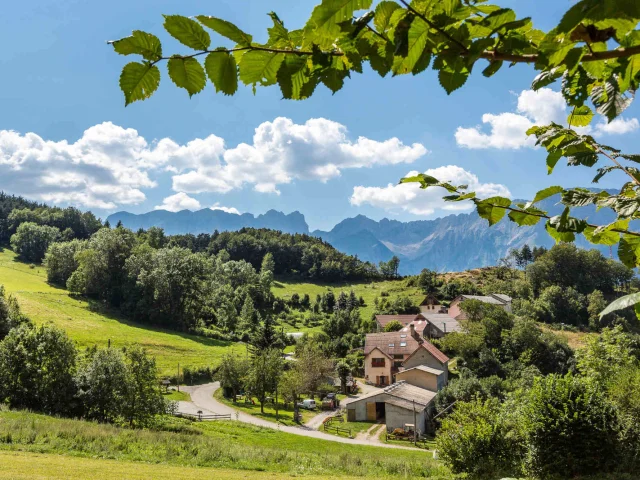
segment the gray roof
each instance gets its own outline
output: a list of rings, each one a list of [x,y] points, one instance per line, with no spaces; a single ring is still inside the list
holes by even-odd
[[[418,366],[404,370],[402,370],[398,373],[401,373],[406,372],[414,370],[418,370],[436,375],[437,376],[442,375],[445,371],[433,368],[423,365],[418,365]]]
[[[461,295],[461,300],[477,300],[486,303],[500,305],[505,305],[506,301],[496,298],[493,296],[468,295]]]
[[[505,294],[490,294],[490,295],[499,299],[502,300],[507,303],[512,301],[512,298],[509,296]]]
[[[459,323],[456,319],[451,317],[447,314],[433,313],[423,313],[423,315],[427,320],[431,324],[438,329],[444,333],[456,332],[461,330],[461,327]]]
[[[437,393],[432,391],[409,384],[404,381],[399,381],[381,391],[372,392],[357,399],[348,404],[351,405],[363,400],[381,395],[385,395],[384,403],[388,403],[406,409],[411,410],[415,407],[417,411],[422,411],[433,401]]]

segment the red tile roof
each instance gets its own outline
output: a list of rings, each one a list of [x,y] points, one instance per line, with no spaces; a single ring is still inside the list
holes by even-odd
[[[425,348],[431,355],[443,364],[449,361],[449,358],[434,345],[427,341],[425,341],[413,352],[411,354],[404,362],[408,360],[421,348]]]

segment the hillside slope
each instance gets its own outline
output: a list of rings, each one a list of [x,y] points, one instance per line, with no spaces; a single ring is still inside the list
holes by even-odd
[[[160,375],[172,375],[177,373],[178,363],[181,367],[211,365],[217,363],[225,352],[232,348],[235,344],[165,330],[157,329],[127,321],[117,315],[104,313],[99,305],[93,304],[82,298],[71,297],[67,290],[50,286],[46,281],[46,273],[43,267],[38,266],[31,268],[26,264],[16,261],[16,255],[8,249],[0,253],[0,284],[4,285],[8,294],[13,294],[18,300],[22,311],[37,324],[50,322],[65,330],[71,339],[81,348],[96,345],[104,347],[109,343],[116,348],[137,343],[147,349],[156,359]]]

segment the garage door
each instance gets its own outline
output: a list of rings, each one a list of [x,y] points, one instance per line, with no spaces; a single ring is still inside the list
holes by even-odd
[[[374,402],[369,402],[371,403],[366,403],[367,419],[369,421],[376,421],[377,417],[376,410],[376,403]]]

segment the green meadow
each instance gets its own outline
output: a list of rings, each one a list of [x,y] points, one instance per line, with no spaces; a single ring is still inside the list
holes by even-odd
[[[17,298],[23,312],[37,324],[50,322],[65,330],[69,336],[79,347],[106,346],[109,342],[116,347],[138,344],[147,349],[150,354],[154,355],[161,375],[170,375],[177,372],[178,367],[211,365],[219,362],[224,353],[231,348],[245,348],[240,345],[162,329],[158,329],[128,321],[116,313],[107,311],[103,306],[79,297],[70,296],[67,290],[49,285],[46,280],[45,268],[37,265],[33,266],[17,261],[14,253],[5,249],[0,255],[0,284],[4,285],[7,292]]]

